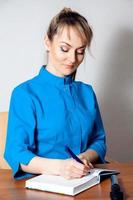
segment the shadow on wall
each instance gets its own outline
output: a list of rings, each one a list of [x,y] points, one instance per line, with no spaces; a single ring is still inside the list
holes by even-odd
[[[105,63],[103,63],[104,67],[106,70],[105,76],[103,78],[103,91],[101,91],[103,95],[102,105],[103,105],[104,120],[105,128],[107,132],[108,155],[112,158],[119,161],[124,162],[133,162],[133,30],[120,29],[115,35],[110,45],[107,49],[109,55],[105,59]]]

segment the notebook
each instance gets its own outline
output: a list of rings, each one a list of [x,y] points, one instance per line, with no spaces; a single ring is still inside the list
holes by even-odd
[[[50,175],[43,174],[32,178],[26,181],[25,186],[27,188],[31,189],[35,189],[45,191],[58,193],[70,195],[74,196],[75,195],[95,185],[100,183],[101,177],[108,177],[113,174],[118,174],[119,172],[115,170],[112,170],[95,168],[93,169],[91,169],[90,173],[87,175],[81,178],[75,179],[66,179],[60,176]]]

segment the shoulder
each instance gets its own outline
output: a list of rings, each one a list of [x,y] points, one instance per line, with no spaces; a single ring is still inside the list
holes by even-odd
[[[37,77],[37,76],[34,77],[21,83],[13,88],[12,95],[13,96],[19,96],[17,97],[22,96],[26,96],[31,93],[33,87],[34,87]]]
[[[86,93],[90,93],[93,94],[94,92],[92,85],[79,81],[74,81],[74,84],[76,88]]]

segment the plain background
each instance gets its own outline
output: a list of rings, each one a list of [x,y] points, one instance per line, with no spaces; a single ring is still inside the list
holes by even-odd
[[[15,86],[24,81],[31,78],[39,72],[40,68],[46,61],[46,55],[43,40],[44,36],[51,18],[65,6],[76,10],[86,17],[92,27],[94,34],[93,41],[91,47],[91,52],[87,52],[85,60],[79,68],[77,76],[77,80],[83,81],[93,86],[97,96],[107,136],[108,154],[111,158],[119,161],[128,162],[133,161],[133,1],[129,0],[76,0],[48,0],[0,0],[0,111],[8,111],[11,92]]]

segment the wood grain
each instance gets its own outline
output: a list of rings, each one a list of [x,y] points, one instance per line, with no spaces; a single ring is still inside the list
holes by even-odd
[[[25,188],[25,180],[27,179],[23,180],[16,181],[12,178],[11,171],[12,170],[4,169],[0,169],[0,199],[3,200],[89,200],[87,199],[94,200],[109,200],[110,198],[109,196],[111,187],[111,183],[110,179],[107,179],[100,183],[100,184],[93,187],[73,197],[71,196],[64,195],[46,192],[41,191],[31,190]],[[96,165],[96,167],[102,168],[115,169],[120,171],[120,173],[118,176],[118,180],[121,187],[121,189],[124,193],[124,199],[126,199],[133,200],[133,163],[114,163],[112,164],[100,165]]]

